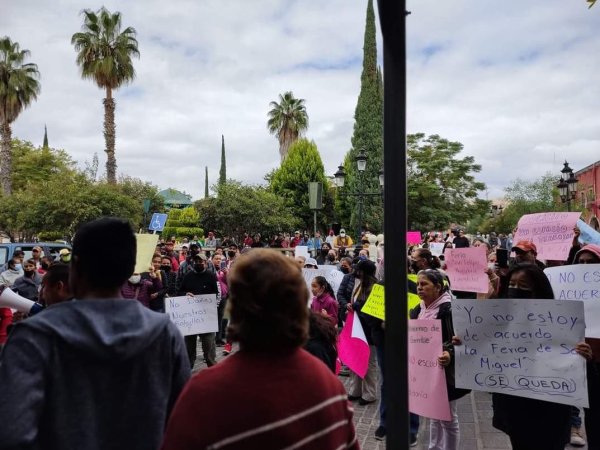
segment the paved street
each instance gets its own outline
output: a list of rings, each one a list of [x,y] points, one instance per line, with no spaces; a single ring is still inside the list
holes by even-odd
[[[508,438],[505,434],[492,427],[492,417],[491,394],[483,392],[474,392],[460,399],[458,407],[461,437],[460,450],[510,450],[511,448]],[[379,403],[377,402],[363,407],[354,402],[355,413],[354,417],[355,425],[362,450],[382,450],[386,448],[385,443],[374,438],[374,434],[379,424]],[[414,449],[421,450],[426,450],[428,441],[428,419],[422,419],[420,426],[418,444]],[[194,368],[194,372],[198,371],[205,367],[201,352],[199,345],[198,359]],[[222,354],[222,347],[217,347],[217,360],[219,361],[225,358]],[[341,381],[348,387],[349,377],[340,377]],[[566,449],[575,449],[586,450],[588,447],[577,447],[567,446]]]

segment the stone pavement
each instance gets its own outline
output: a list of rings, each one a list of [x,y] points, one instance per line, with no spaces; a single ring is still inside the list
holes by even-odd
[[[475,391],[459,400],[458,409],[460,428],[460,450],[511,450],[508,436],[492,427],[491,393]],[[374,437],[375,431],[379,425],[379,402],[363,406],[354,402],[354,421],[360,445],[362,450],[382,450],[386,448],[385,441],[377,441]],[[412,447],[417,450],[427,450],[429,431],[428,420],[421,418],[418,441],[417,447]],[[198,342],[198,357],[193,372],[206,368]],[[222,355],[223,347],[217,347],[217,362],[226,357]],[[339,377],[348,389],[349,377]],[[586,450],[588,446],[582,447],[573,447],[569,445],[565,449],[575,449]]]

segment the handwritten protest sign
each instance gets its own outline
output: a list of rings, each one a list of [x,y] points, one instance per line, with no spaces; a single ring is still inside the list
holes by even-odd
[[[447,267],[446,271],[450,280],[452,290],[471,292],[487,293],[489,289],[489,279],[486,273],[487,267],[487,259],[485,246],[476,247],[449,249],[446,251],[445,256]]]
[[[319,267],[318,269],[302,269],[303,276],[310,293],[310,287],[313,279],[318,276],[323,276],[328,282],[332,286],[333,291],[336,295],[344,275],[341,271],[337,270],[332,270],[328,268],[327,269]]]
[[[586,324],[586,337],[600,338],[600,264],[579,264],[554,267],[545,269],[544,272],[550,281],[556,299],[563,300],[579,300],[583,301],[584,305]]]
[[[361,309],[361,312],[365,313],[385,321],[385,293],[384,286],[379,284],[375,284],[367,300]]]
[[[446,245],[442,242],[440,243],[434,242],[433,242],[428,245],[433,256],[438,256],[438,257],[444,253],[444,245]]]
[[[442,352],[441,320],[409,320],[408,333],[409,343],[408,347],[409,361],[409,411],[417,415],[440,420],[451,420],[450,410],[447,392],[446,380],[444,368],[438,364],[438,358]]]
[[[218,327],[216,294],[203,295],[174,297],[165,299],[165,309],[171,320],[178,328],[184,336],[203,333],[218,332]]]
[[[309,258],[310,256],[307,246],[297,246],[294,248],[295,254],[295,256],[302,256],[306,258]]]
[[[158,242],[158,235],[154,234],[136,234],[136,262],[134,270],[134,273],[138,273],[147,272],[151,264],[153,256],[156,250],[156,246]]]
[[[421,233],[420,231],[408,231],[406,236],[407,242],[409,245],[416,244],[420,244],[422,240]]]
[[[462,341],[462,345],[455,347],[455,378],[457,387],[500,393],[570,405],[588,407],[588,398],[585,365],[585,359],[574,352],[575,345],[583,340],[585,328],[583,305],[581,301],[534,300],[506,299],[481,301],[458,299],[453,301],[452,309],[454,332]]]
[[[536,246],[537,250],[537,258],[540,260],[558,260],[562,261],[567,260],[574,235],[573,230],[581,213],[576,212],[572,213],[568,212],[553,212],[551,213],[545,213],[531,214],[522,216],[518,223],[518,229],[512,242],[516,245],[521,240],[533,242]]]

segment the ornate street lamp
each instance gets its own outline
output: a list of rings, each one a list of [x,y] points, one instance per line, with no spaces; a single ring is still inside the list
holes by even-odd
[[[575,176],[567,161],[565,161],[563,168],[561,171],[561,177],[556,187],[558,188],[560,195],[561,201],[567,204],[567,210],[571,212],[571,208],[570,204],[571,200],[575,200],[577,195],[577,186],[578,180]]]

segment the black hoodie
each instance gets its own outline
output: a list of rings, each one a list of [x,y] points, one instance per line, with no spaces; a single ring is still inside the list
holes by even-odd
[[[102,299],[65,302],[51,307],[41,313],[15,325],[0,358],[0,449],[98,449],[159,449],[168,417],[180,392],[191,374],[182,335],[166,315],[152,312],[136,301],[120,299]]]

